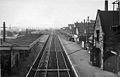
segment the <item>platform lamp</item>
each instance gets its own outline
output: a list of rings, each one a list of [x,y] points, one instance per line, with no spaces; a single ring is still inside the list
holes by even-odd
[[[85,23],[86,25],[85,20],[84,18],[84,34],[85,36],[84,47],[86,50],[86,45],[87,39],[86,28],[86,27]]]

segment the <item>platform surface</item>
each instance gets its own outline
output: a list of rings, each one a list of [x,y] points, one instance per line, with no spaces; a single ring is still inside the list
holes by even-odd
[[[90,62],[90,56],[88,52],[88,51],[85,50],[80,47],[80,45],[76,44],[78,43],[68,41],[61,37],[62,42],[67,52],[67,53],[69,56],[76,71],[79,77],[117,77],[117,75],[111,72],[105,71],[102,70],[98,68],[91,65]]]

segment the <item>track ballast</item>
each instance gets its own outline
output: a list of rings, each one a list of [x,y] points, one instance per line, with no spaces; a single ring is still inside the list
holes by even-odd
[[[26,77],[76,77],[75,71],[73,69],[67,56],[63,48],[57,35],[53,34],[51,35],[50,35],[43,48],[38,55],[35,60],[33,64],[27,74]]]

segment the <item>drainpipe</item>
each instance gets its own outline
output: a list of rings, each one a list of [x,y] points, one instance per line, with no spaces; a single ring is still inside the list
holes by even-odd
[[[120,2],[119,0],[118,4],[119,16],[119,27],[120,25]]]
[[[104,69],[104,59],[103,56],[104,58],[105,47],[105,43],[104,42],[106,41],[104,33],[102,34],[103,40],[103,48],[101,50],[101,69]]]
[[[84,35],[86,35],[86,30],[85,19],[84,20]],[[87,35],[85,38],[84,45],[84,49],[86,49],[86,45]]]
[[[119,67],[120,61],[120,53],[118,49],[118,52],[117,63],[118,61],[117,66],[117,74],[120,70],[120,65]],[[119,25],[117,26],[120,26],[120,0],[118,3],[119,16]]]
[[[102,47],[101,52],[101,69],[103,69],[103,53],[104,51]]]

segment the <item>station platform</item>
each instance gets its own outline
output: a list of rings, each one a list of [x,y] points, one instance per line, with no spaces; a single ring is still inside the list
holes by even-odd
[[[65,37],[60,36],[61,41],[62,39],[63,46],[65,47],[65,51],[66,50],[69,57],[77,73],[79,77],[119,77],[117,75],[111,72],[101,70],[100,68],[95,67],[90,64],[90,56],[88,52],[88,51],[85,50],[81,47],[76,42],[72,42],[65,39]]]

